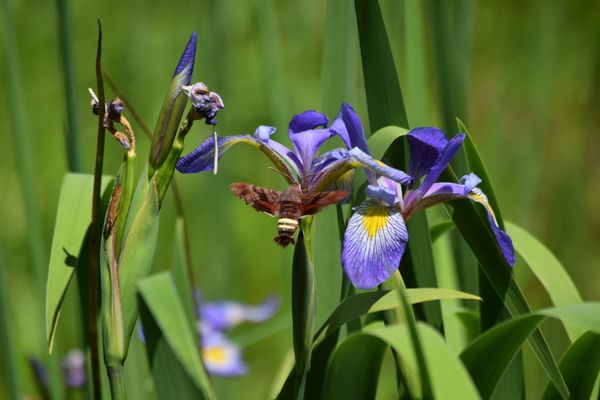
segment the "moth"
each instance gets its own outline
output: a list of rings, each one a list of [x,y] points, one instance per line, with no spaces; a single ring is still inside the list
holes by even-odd
[[[238,182],[231,184],[230,188],[236,197],[242,199],[245,203],[250,205],[256,210],[278,218],[278,234],[273,241],[284,248],[290,244],[295,244],[293,236],[298,227],[300,218],[315,214],[326,207],[340,202],[350,194],[345,191],[317,192],[304,193],[299,184],[292,184],[284,192],[256,186],[251,184]]]

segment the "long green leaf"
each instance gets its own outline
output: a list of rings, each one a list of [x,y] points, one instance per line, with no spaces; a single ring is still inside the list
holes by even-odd
[[[513,317],[528,313],[530,309],[520,289],[512,277],[510,268],[506,263],[498,247],[494,236],[489,227],[487,219],[474,204],[467,200],[458,200],[446,204],[451,211],[452,219],[478,260],[481,270],[494,290],[489,300],[482,296],[485,301],[500,301],[504,309]],[[531,337],[530,342],[534,352],[552,381],[564,396],[568,396],[568,390],[559,370],[556,362],[545,340],[538,330]],[[456,182],[456,177],[450,166],[441,176],[442,181]]]
[[[82,199],[92,199],[93,175],[69,173],[64,177],[59,198],[58,207],[48,271],[48,279],[46,293],[46,335],[50,352],[52,352],[56,330],[59,321],[61,305],[72,278],[86,231],[91,223],[91,202]],[[103,177],[101,191],[105,192],[112,178]]]
[[[182,304],[170,273],[165,272],[142,279],[138,284],[140,300],[143,304],[142,321],[144,325],[144,331],[147,336],[149,357],[157,391],[159,398],[193,398],[186,395],[200,395],[205,399],[215,399],[215,395],[201,360],[198,343],[192,333]],[[175,356],[176,361],[169,356],[170,351]],[[190,379],[195,388],[189,385]],[[181,372],[182,368],[185,372],[185,377]],[[169,361],[166,364],[160,361]],[[175,383],[181,384],[179,388]]]
[[[367,101],[371,130],[375,131],[389,125],[395,125],[403,127],[409,126],[399,81],[384,22],[378,1],[364,0],[355,0],[356,12]],[[408,233],[411,239],[408,243],[407,250],[403,258],[404,273],[414,277],[418,286],[425,287],[437,287],[433,257],[426,215],[422,213],[413,217],[407,225]],[[425,305],[426,319],[435,326],[441,326],[442,321],[440,308],[438,304]],[[395,154],[388,154],[396,163],[400,164],[402,168],[406,167],[407,159],[402,151]]]
[[[180,216],[176,221],[175,229],[174,252],[172,271],[174,282],[181,299],[186,315],[191,327],[196,327],[196,312],[193,297],[193,289],[189,277],[191,271],[191,267],[186,260],[185,251],[185,222]]]
[[[482,181],[478,186],[486,195],[488,201],[494,212],[500,227],[504,227],[500,208],[490,179],[484,164],[480,156],[479,152],[471,135],[463,122],[457,118],[458,131],[465,133],[466,137],[463,145],[469,166],[471,172],[475,173]]]
[[[326,337],[330,332],[334,331],[346,323],[367,314],[392,309],[401,306],[401,302],[399,296],[399,290],[393,290],[389,291],[378,291],[356,294],[349,297],[343,302],[338,307],[320,328],[315,336],[318,338],[324,332]],[[478,296],[454,290],[434,288],[415,288],[406,290],[407,299],[411,305],[423,302],[448,299],[460,299],[481,300]]]
[[[378,130],[367,140],[367,144],[372,156],[377,159],[382,159],[384,155],[395,141],[400,138],[405,136],[408,132],[407,129],[391,125],[390,126],[386,126]]]
[[[506,222],[507,232],[512,238],[516,250],[526,262],[548,293],[554,305],[557,306],[573,304],[582,302],[581,296],[566,270],[554,255],[540,242],[532,235],[525,230],[513,223]],[[565,329],[572,342],[584,332],[580,328],[566,324]]]
[[[315,335],[315,344],[312,351],[311,364],[328,362],[330,352],[327,348],[331,345],[329,341],[332,334],[345,324],[351,322],[364,315],[397,308],[401,306],[398,289],[390,291],[380,291],[355,294],[345,299],[336,309],[319,329]],[[479,300],[479,297],[466,293],[452,290],[433,288],[418,288],[414,289],[406,289],[407,300],[412,304],[429,301],[460,298],[464,299]],[[315,394],[314,385],[318,386],[318,394],[321,386],[320,381],[315,382],[312,366],[307,379],[307,394]],[[293,382],[291,374],[282,388],[278,397],[283,399],[291,397]]]
[[[304,389],[306,381],[306,376],[310,363],[311,351],[313,338],[312,338],[315,321],[316,305],[316,291],[314,277],[314,267],[309,254],[310,250],[310,226],[304,226],[298,237],[294,253],[292,269],[292,307],[293,329],[293,341],[295,358],[296,390],[297,397],[301,399],[304,397]],[[305,235],[309,236],[305,241]]]
[[[327,115],[334,115],[340,105],[344,101],[352,103],[355,95],[355,87],[357,64],[356,41],[357,43],[356,27],[354,23],[354,11],[353,2],[348,0],[328,0],[326,4],[322,78],[322,111]]]
[[[600,303],[582,303],[580,304],[544,309],[536,312],[523,315],[502,323],[490,329],[480,336],[461,353],[461,358],[469,371],[480,392],[484,398],[488,398],[493,392],[508,365],[516,355],[530,335],[545,317],[550,317],[579,326],[584,329],[600,333]],[[568,388],[565,393],[559,393],[564,398],[568,398]],[[488,368],[491,364],[494,368]]]
[[[119,281],[121,305],[123,313],[124,339],[125,353],[126,354],[130,338],[138,316],[138,305],[136,297],[138,281],[149,273],[151,268],[158,235],[159,221],[159,210],[157,194],[154,183],[152,179],[144,200],[137,212],[133,214],[132,222],[125,235],[119,262]],[[133,204],[130,213],[135,211]]]
[[[364,0],[355,0],[355,5],[365,86],[371,131],[375,131],[387,125],[395,125],[408,128],[408,122],[396,69],[378,1]]]
[[[568,349],[560,361],[559,366],[564,377],[573,399],[589,399],[600,369],[600,335],[592,332],[586,332],[577,339]],[[548,384],[544,393],[543,398],[545,400],[561,398],[552,384]]]

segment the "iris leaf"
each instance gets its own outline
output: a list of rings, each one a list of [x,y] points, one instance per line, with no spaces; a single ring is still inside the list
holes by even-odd
[[[516,355],[527,339],[536,329],[539,324],[547,317],[559,319],[564,323],[569,323],[600,334],[600,303],[582,303],[573,305],[545,309],[532,313],[525,314],[497,325],[482,334],[461,353],[461,358],[469,371],[482,396],[487,399],[492,394],[509,363]],[[566,396],[561,393],[562,398],[568,398],[568,393]],[[489,368],[491,364],[495,368]]]
[[[458,200],[445,204],[451,212],[452,219],[478,260],[481,270],[493,288],[492,292],[480,293],[484,301],[500,301],[503,308],[513,317],[530,312],[530,309],[520,289],[512,277],[510,268],[506,263],[498,247],[494,236],[489,227],[487,219],[473,203],[467,200]],[[534,352],[552,381],[564,396],[568,397],[568,390],[558,368],[557,364],[543,336],[539,331],[535,331],[529,340]],[[450,166],[441,176],[441,181],[456,182],[456,177]]]
[[[140,300],[142,307],[142,319],[147,345],[147,350],[156,390],[159,399],[185,398],[195,398],[212,399],[216,398],[208,377],[201,360],[199,345],[189,326],[183,305],[177,293],[175,285],[170,273],[164,272],[142,279],[138,285]]]
[[[93,175],[69,173],[65,175],[61,188],[55,225],[50,257],[46,295],[46,334],[49,350],[52,353],[56,330],[60,315],[60,311],[64,297],[71,281],[85,235],[91,221],[91,204],[93,181]],[[101,189],[103,193],[110,187],[111,178],[105,176],[102,180]]]
[[[149,273],[151,268],[158,235],[159,221],[159,213],[158,198],[153,179],[148,185],[138,184],[127,223],[121,255],[119,261],[119,283],[123,316],[125,355],[138,315],[138,306],[136,296],[136,283]],[[142,197],[140,190],[146,189],[141,203],[136,202]],[[143,173],[140,180],[146,181]]]
[[[367,144],[372,156],[376,159],[382,159],[384,155],[391,145],[398,139],[405,136],[408,132],[407,129],[391,125],[382,128],[378,130],[367,140]]]
[[[389,125],[408,127],[408,121],[401,89],[382,14],[378,1],[362,0],[355,0],[356,11],[366,96],[371,130],[375,131]],[[410,239],[403,260],[405,275],[414,276],[417,285],[423,287],[437,287],[435,274],[434,261],[426,215],[422,213],[414,216],[407,225],[408,232]],[[441,311],[438,304],[425,305],[425,317],[429,323],[440,328],[442,323]],[[407,158],[403,152],[395,152],[391,154],[386,154],[402,169],[406,169]]]
[[[193,295],[192,283],[190,280],[191,267],[188,263],[185,253],[185,221],[180,217],[176,219],[175,230],[175,237],[174,244],[173,265],[172,272],[175,285],[180,296],[185,313],[191,328],[195,329],[196,325],[196,313]]]
[[[322,326],[320,327],[315,336],[319,338],[323,333],[325,337],[343,325],[363,315],[391,309],[402,306],[399,295],[399,289],[388,291],[376,291],[356,294],[349,297],[341,303]],[[478,296],[467,293],[449,289],[429,288],[415,288],[406,290],[407,299],[410,304],[415,304],[430,301],[449,299],[460,299],[481,300]]]
[[[292,271],[292,307],[293,329],[293,340],[295,359],[295,392],[298,398],[303,398],[307,372],[310,364],[312,341],[316,308],[316,291],[314,279],[314,268],[310,253],[310,231],[309,220],[304,218],[302,230],[298,237],[294,252]]]
[[[559,367],[569,389],[573,399],[587,399],[591,398],[593,388],[600,369],[600,335],[592,332],[586,332],[577,339],[568,349],[560,361]],[[547,384],[543,397],[544,400],[555,399],[560,399],[559,394],[551,384]]]
[[[582,298],[566,270],[558,260],[546,247],[527,231],[513,223],[506,222],[507,232],[512,238],[516,250],[526,262],[547,291],[554,305],[557,306],[573,304],[582,302]],[[584,332],[581,328],[567,324],[565,324],[565,329],[572,342]]]
[[[327,370],[322,398],[329,399],[374,399],[376,396],[378,380],[384,354],[387,348],[386,343],[370,335],[358,334],[349,337],[341,342],[332,354]]]
[[[418,321],[416,327],[422,346],[429,374],[436,379],[431,380],[432,397],[436,399],[476,399],[480,397],[468,373],[456,355],[452,353],[439,333],[429,326]],[[340,344],[339,349],[347,342],[351,341],[364,344],[364,341],[358,341],[355,337],[368,336],[377,338],[392,347],[399,356],[403,367],[402,372],[405,379],[414,382],[418,381],[419,377],[417,362],[413,352],[411,337],[407,325],[401,324],[383,327],[367,327],[366,330],[350,337]],[[346,387],[342,390],[348,390],[356,384],[355,390],[364,390],[365,388],[358,385],[364,383],[357,379],[346,379],[345,383],[351,387]],[[373,367],[369,365],[357,365],[348,372],[353,372],[355,377],[366,373],[366,368]],[[333,380],[334,376],[331,376],[327,383],[326,388]],[[343,373],[344,366],[340,365],[340,369]],[[348,359],[349,364],[353,361]]]

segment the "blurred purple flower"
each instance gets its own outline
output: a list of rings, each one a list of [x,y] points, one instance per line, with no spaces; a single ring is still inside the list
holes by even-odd
[[[414,179],[408,182],[404,182],[383,176],[377,179],[369,175],[369,185],[366,190],[367,199],[357,207],[349,221],[344,237],[342,252],[342,262],[345,273],[356,287],[365,289],[372,288],[385,281],[398,267],[408,240],[408,235],[405,223],[414,213],[439,203],[460,198],[467,198],[477,202],[485,207],[489,224],[503,256],[509,265],[514,265],[514,249],[510,237],[499,228],[493,211],[485,195],[477,186],[482,181],[472,173],[461,178],[459,183],[436,182],[464,141],[465,135],[460,133],[448,141],[442,131],[428,127],[413,129],[408,134],[410,153],[409,175]],[[407,183],[407,192],[403,198],[400,183]],[[417,187],[413,186],[424,176],[423,182]],[[371,158],[363,152],[362,157]]]
[[[79,349],[73,349],[67,353],[61,362],[62,371],[67,386],[71,388],[80,388],[84,386],[86,380],[85,365],[85,354]]]
[[[212,375],[227,376],[241,375],[246,373],[246,367],[242,359],[240,348],[226,337],[225,331],[245,322],[262,322],[272,318],[279,306],[279,300],[274,297],[269,297],[262,303],[258,305],[249,305],[233,301],[213,302],[202,302],[200,290],[196,289],[194,295],[198,320],[198,331],[201,341],[204,362],[207,369]]]

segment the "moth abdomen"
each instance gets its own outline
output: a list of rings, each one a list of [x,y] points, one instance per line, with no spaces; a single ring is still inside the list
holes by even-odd
[[[285,247],[290,244],[295,244],[293,237],[298,227],[298,220],[286,217],[278,219],[278,236],[273,240],[278,244],[283,247]]]

